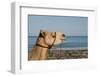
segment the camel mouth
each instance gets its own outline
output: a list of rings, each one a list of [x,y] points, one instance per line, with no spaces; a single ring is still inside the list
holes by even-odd
[[[64,40],[65,42],[66,38],[64,37],[63,37],[59,40]]]
[[[64,38],[60,39],[63,40],[67,40]]]
[[[64,38],[60,40],[62,41],[63,42],[67,39]]]

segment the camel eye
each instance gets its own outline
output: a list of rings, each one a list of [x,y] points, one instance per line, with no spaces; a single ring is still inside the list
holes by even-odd
[[[55,38],[55,36],[51,36],[54,38]]]

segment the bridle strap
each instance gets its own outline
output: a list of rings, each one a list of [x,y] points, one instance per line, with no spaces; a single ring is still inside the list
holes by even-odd
[[[38,46],[50,49],[50,47],[51,49],[54,44],[56,39],[56,31],[55,33],[55,38],[52,44],[53,45],[48,45],[48,47],[45,46],[40,44],[36,44],[36,46]]]
[[[44,47],[45,48],[50,48],[39,44],[36,44],[36,46]]]
[[[56,38],[56,31],[55,33],[55,37],[53,42],[52,45],[49,46],[49,49],[52,48],[53,44],[54,45]]]

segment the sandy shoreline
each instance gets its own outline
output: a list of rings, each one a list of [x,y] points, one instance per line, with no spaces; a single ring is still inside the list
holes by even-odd
[[[53,48],[49,50],[67,50],[65,51],[70,50],[68,51],[72,50],[76,50],[74,51],[79,50],[87,50],[89,48],[85,47],[82,47],[78,48]]]
[[[48,55],[48,60],[62,59],[77,59],[84,58],[88,58],[88,49],[86,48],[55,48],[57,49],[53,48],[49,50]],[[31,50],[29,53],[28,51],[28,58],[29,58],[31,54]]]
[[[54,59],[75,59],[84,58],[88,58],[88,50],[86,49],[68,49],[70,50],[66,49],[68,50],[62,50],[54,51],[56,50],[51,50],[49,53],[48,59],[51,59],[49,60]]]

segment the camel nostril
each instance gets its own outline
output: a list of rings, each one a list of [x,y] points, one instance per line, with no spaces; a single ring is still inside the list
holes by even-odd
[[[62,37],[65,37],[65,34],[62,34]]]

